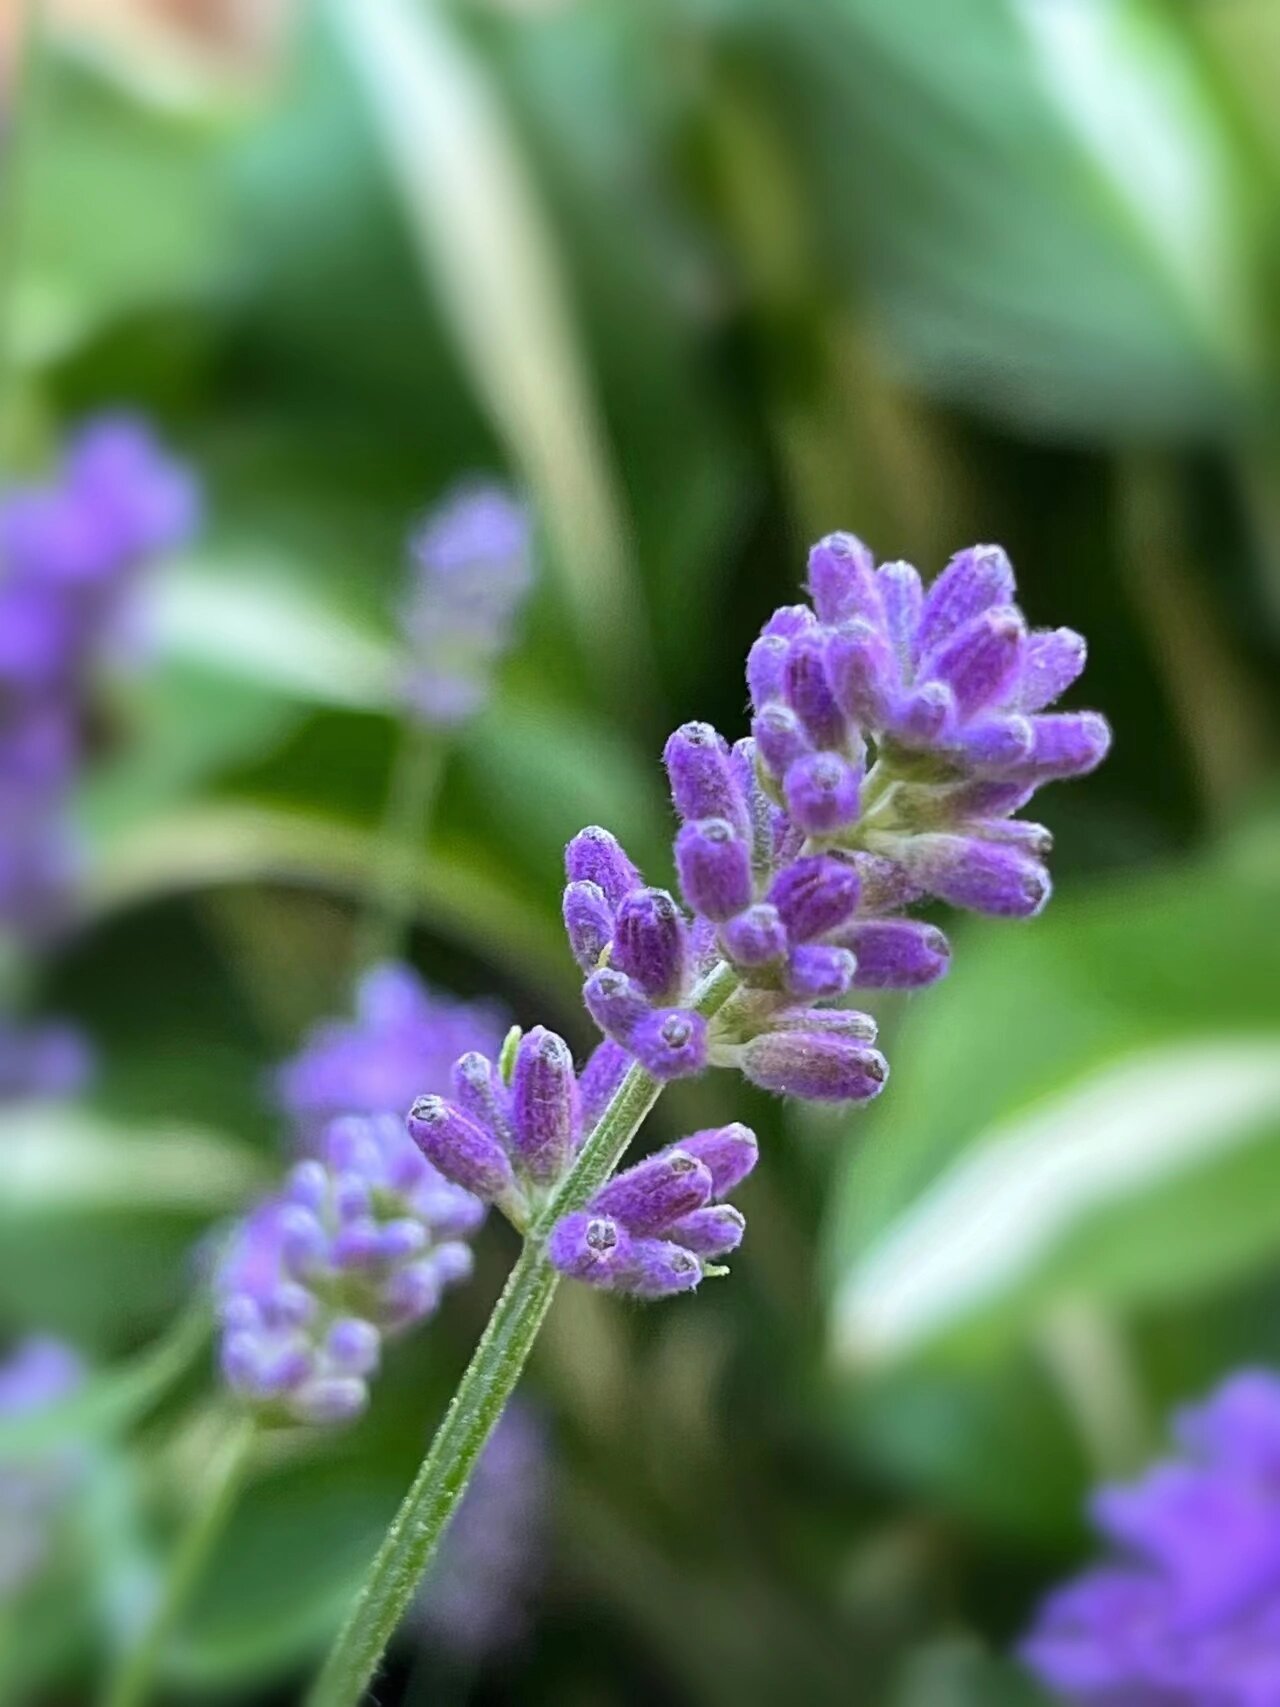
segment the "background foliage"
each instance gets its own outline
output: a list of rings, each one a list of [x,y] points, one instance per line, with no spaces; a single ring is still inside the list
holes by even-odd
[[[1280,1359],[1280,820],[1275,789],[1280,460],[1277,420],[1280,34],[1267,0],[653,0],[643,8],[602,0],[325,0],[239,35],[217,9],[58,8],[17,92],[6,157],[6,438],[11,473],[39,465],[66,422],[121,398],[148,407],[209,484],[208,529],[154,589],[152,668],[116,692],[81,807],[93,850],[86,921],[37,993],[94,1035],[104,1071],[85,1107],[8,1113],[0,1125],[0,1326],[69,1334],[99,1370],[62,1422],[95,1466],[68,1548],[3,1651],[12,1697],[73,1701],[143,1603],[164,1544],[197,1490],[214,1388],[190,1321],[200,1238],[274,1176],[283,1153],[264,1078],[315,1017],[343,1009],[393,745],[386,653],[406,525],[461,472],[508,470],[537,509],[544,579],[496,701],[455,750],[417,877],[416,963],[445,988],[500,993],[516,1015],[590,1042],[557,919],[561,845],[585,821],[609,823],[657,875],[670,834],[657,755],[667,728],[692,715],[739,727],[742,654],[763,615],[791,595],[809,538],[841,525],[933,572],[960,543],[998,537],[1012,551],[1029,616],[1090,635],[1089,696],[1114,722],[1116,752],[1095,780],[1049,797],[1060,898],[1032,925],[963,924],[946,986],[881,1012],[895,1075],[882,1104],[855,1119],[794,1117],[726,1078],[666,1098],[657,1124],[743,1115],[759,1124],[767,1159],[743,1197],[752,1232],[731,1283],[651,1314],[565,1289],[531,1375],[556,1440],[556,1545],[540,1560],[537,1638],[461,1689],[487,1702],[1017,1704],[1031,1697],[998,1655],[1081,1546],[1084,1490],[1152,1449],[1167,1406],[1242,1361]],[[513,1253],[491,1226],[476,1282],[395,1356],[368,1420],[346,1434],[283,1448],[254,1482],[171,1658],[172,1692],[291,1700],[415,1464]],[[444,1685],[406,1645],[380,1698]]]

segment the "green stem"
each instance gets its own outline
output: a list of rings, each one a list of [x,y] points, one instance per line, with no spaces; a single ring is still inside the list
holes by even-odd
[[[309,1707],[354,1707],[368,1684],[462,1496],[481,1451],[518,1382],[560,1279],[544,1253],[547,1236],[560,1217],[582,1207],[612,1173],[661,1092],[662,1085],[633,1063],[560,1186],[535,1221],[424,1462],[391,1525],[309,1699]],[[707,1016],[716,1013],[738,987],[735,973],[721,963],[703,981],[689,1003]]]
[[[157,1601],[137,1642],[123,1659],[103,1698],[103,1707],[141,1707],[149,1698],[164,1648],[234,1508],[246,1474],[257,1432],[254,1420],[244,1416],[227,1436],[195,1513],[174,1554]]]
[[[393,764],[381,837],[380,857],[366,919],[359,942],[357,965],[364,968],[401,953],[415,903],[414,871],[422,849],[431,812],[443,778],[446,749],[438,733],[411,718],[403,726],[398,753]]]

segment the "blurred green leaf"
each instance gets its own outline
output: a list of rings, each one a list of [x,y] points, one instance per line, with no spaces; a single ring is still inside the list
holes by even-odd
[[[0,1221],[58,1214],[171,1211],[212,1215],[237,1207],[264,1176],[261,1161],[254,1153],[217,1135],[174,1124],[160,1131],[121,1130],[88,1111],[61,1105],[24,1104],[0,1112]]]
[[[872,320],[915,383],[1030,428],[1116,438],[1138,431],[1160,436],[1225,427],[1256,406],[1265,345],[1260,326],[1268,285],[1262,234],[1249,223],[1247,169],[1233,149],[1230,124],[1201,75],[1176,11],[1141,0],[1079,0],[1063,7],[1030,0],[902,0],[806,0],[759,16],[760,43],[781,86],[824,240],[868,292]]]
[[[892,1698],[891,1707],[1035,1707],[1045,1699],[1036,1686],[1010,1663],[994,1658],[973,1641],[957,1638],[937,1642],[909,1657]]]
[[[1003,1337],[1032,1327],[1053,1299],[1078,1296],[1116,1305],[1205,1287],[1272,1255],[1280,1228],[1280,994],[1273,954],[1274,881],[1244,884],[1223,865],[1185,871],[1063,904],[1023,931],[985,927],[961,935],[953,978],[911,1014],[893,1051],[896,1077],[882,1111],[847,1173],[829,1250],[835,1294],[835,1336],[843,1357],[874,1361],[906,1356],[960,1329]]]
[[[39,108],[31,113],[23,163],[21,242],[15,309],[15,348],[19,361],[36,365],[61,359],[122,316],[193,299],[210,300],[229,283],[233,254],[217,167],[226,127],[208,114],[185,113],[149,103],[88,65],[52,56],[40,77]]]

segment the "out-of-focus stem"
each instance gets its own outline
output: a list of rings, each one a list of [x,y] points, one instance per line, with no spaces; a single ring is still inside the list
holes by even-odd
[[[431,813],[443,778],[446,750],[440,734],[413,718],[403,725],[398,752],[393,763],[373,885],[358,948],[357,965],[363,968],[401,953],[413,912],[415,888],[413,877],[415,862],[421,857]]]
[[[213,1468],[203,1496],[171,1560],[158,1599],[139,1638],[124,1657],[103,1698],[103,1707],[141,1707],[149,1699],[166,1643],[181,1616],[236,1503],[249,1463],[258,1428],[252,1418],[242,1417],[228,1435]]]

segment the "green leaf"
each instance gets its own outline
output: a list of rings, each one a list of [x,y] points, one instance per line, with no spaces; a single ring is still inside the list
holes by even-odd
[[[895,1082],[847,1175],[830,1246],[835,1338],[843,1358],[874,1363],[909,1356],[960,1333],[987,1348],[1033,1329],[1055,1302],[1068,1297],[1114,1306],[1194,1292],[1271,1259],[1280,1238],[1280,993],[1269,948],[1276,901],[1273,882],[1250,883],[1223,864],[1063,903],[1025,930],[983,926],[960,935],[953,977],[912,1011],[894,1050]]]
[[[1032,429],[1122,438],[1136,431],[1170,434],[1226,426],[1257,401],[1258,375],[1264,371],[1265,250],[1245,211],[1252,187],[1233,148],[1231,125],[1202,76],[1177,12],[1142,0],[1083,0],[1068,6],[989,0],[807,0],[770,13],[761,33],[772,75],[782,79],[788,126],[803,154],[802,177],[820,199],[822,232],[869,295],[871,319],[911,377],[934,393],[972,403]]]
[[[15,343],[18,360],[37,366],[65,357],[107,326],[129,314],[214,295],[227,278],[226,259],[231,253],[216,165],[224,128],[209,116],[166,109],[112,83],[102,72],[50,56],[40,82],[23,164],[21,240],[15,307]]]

